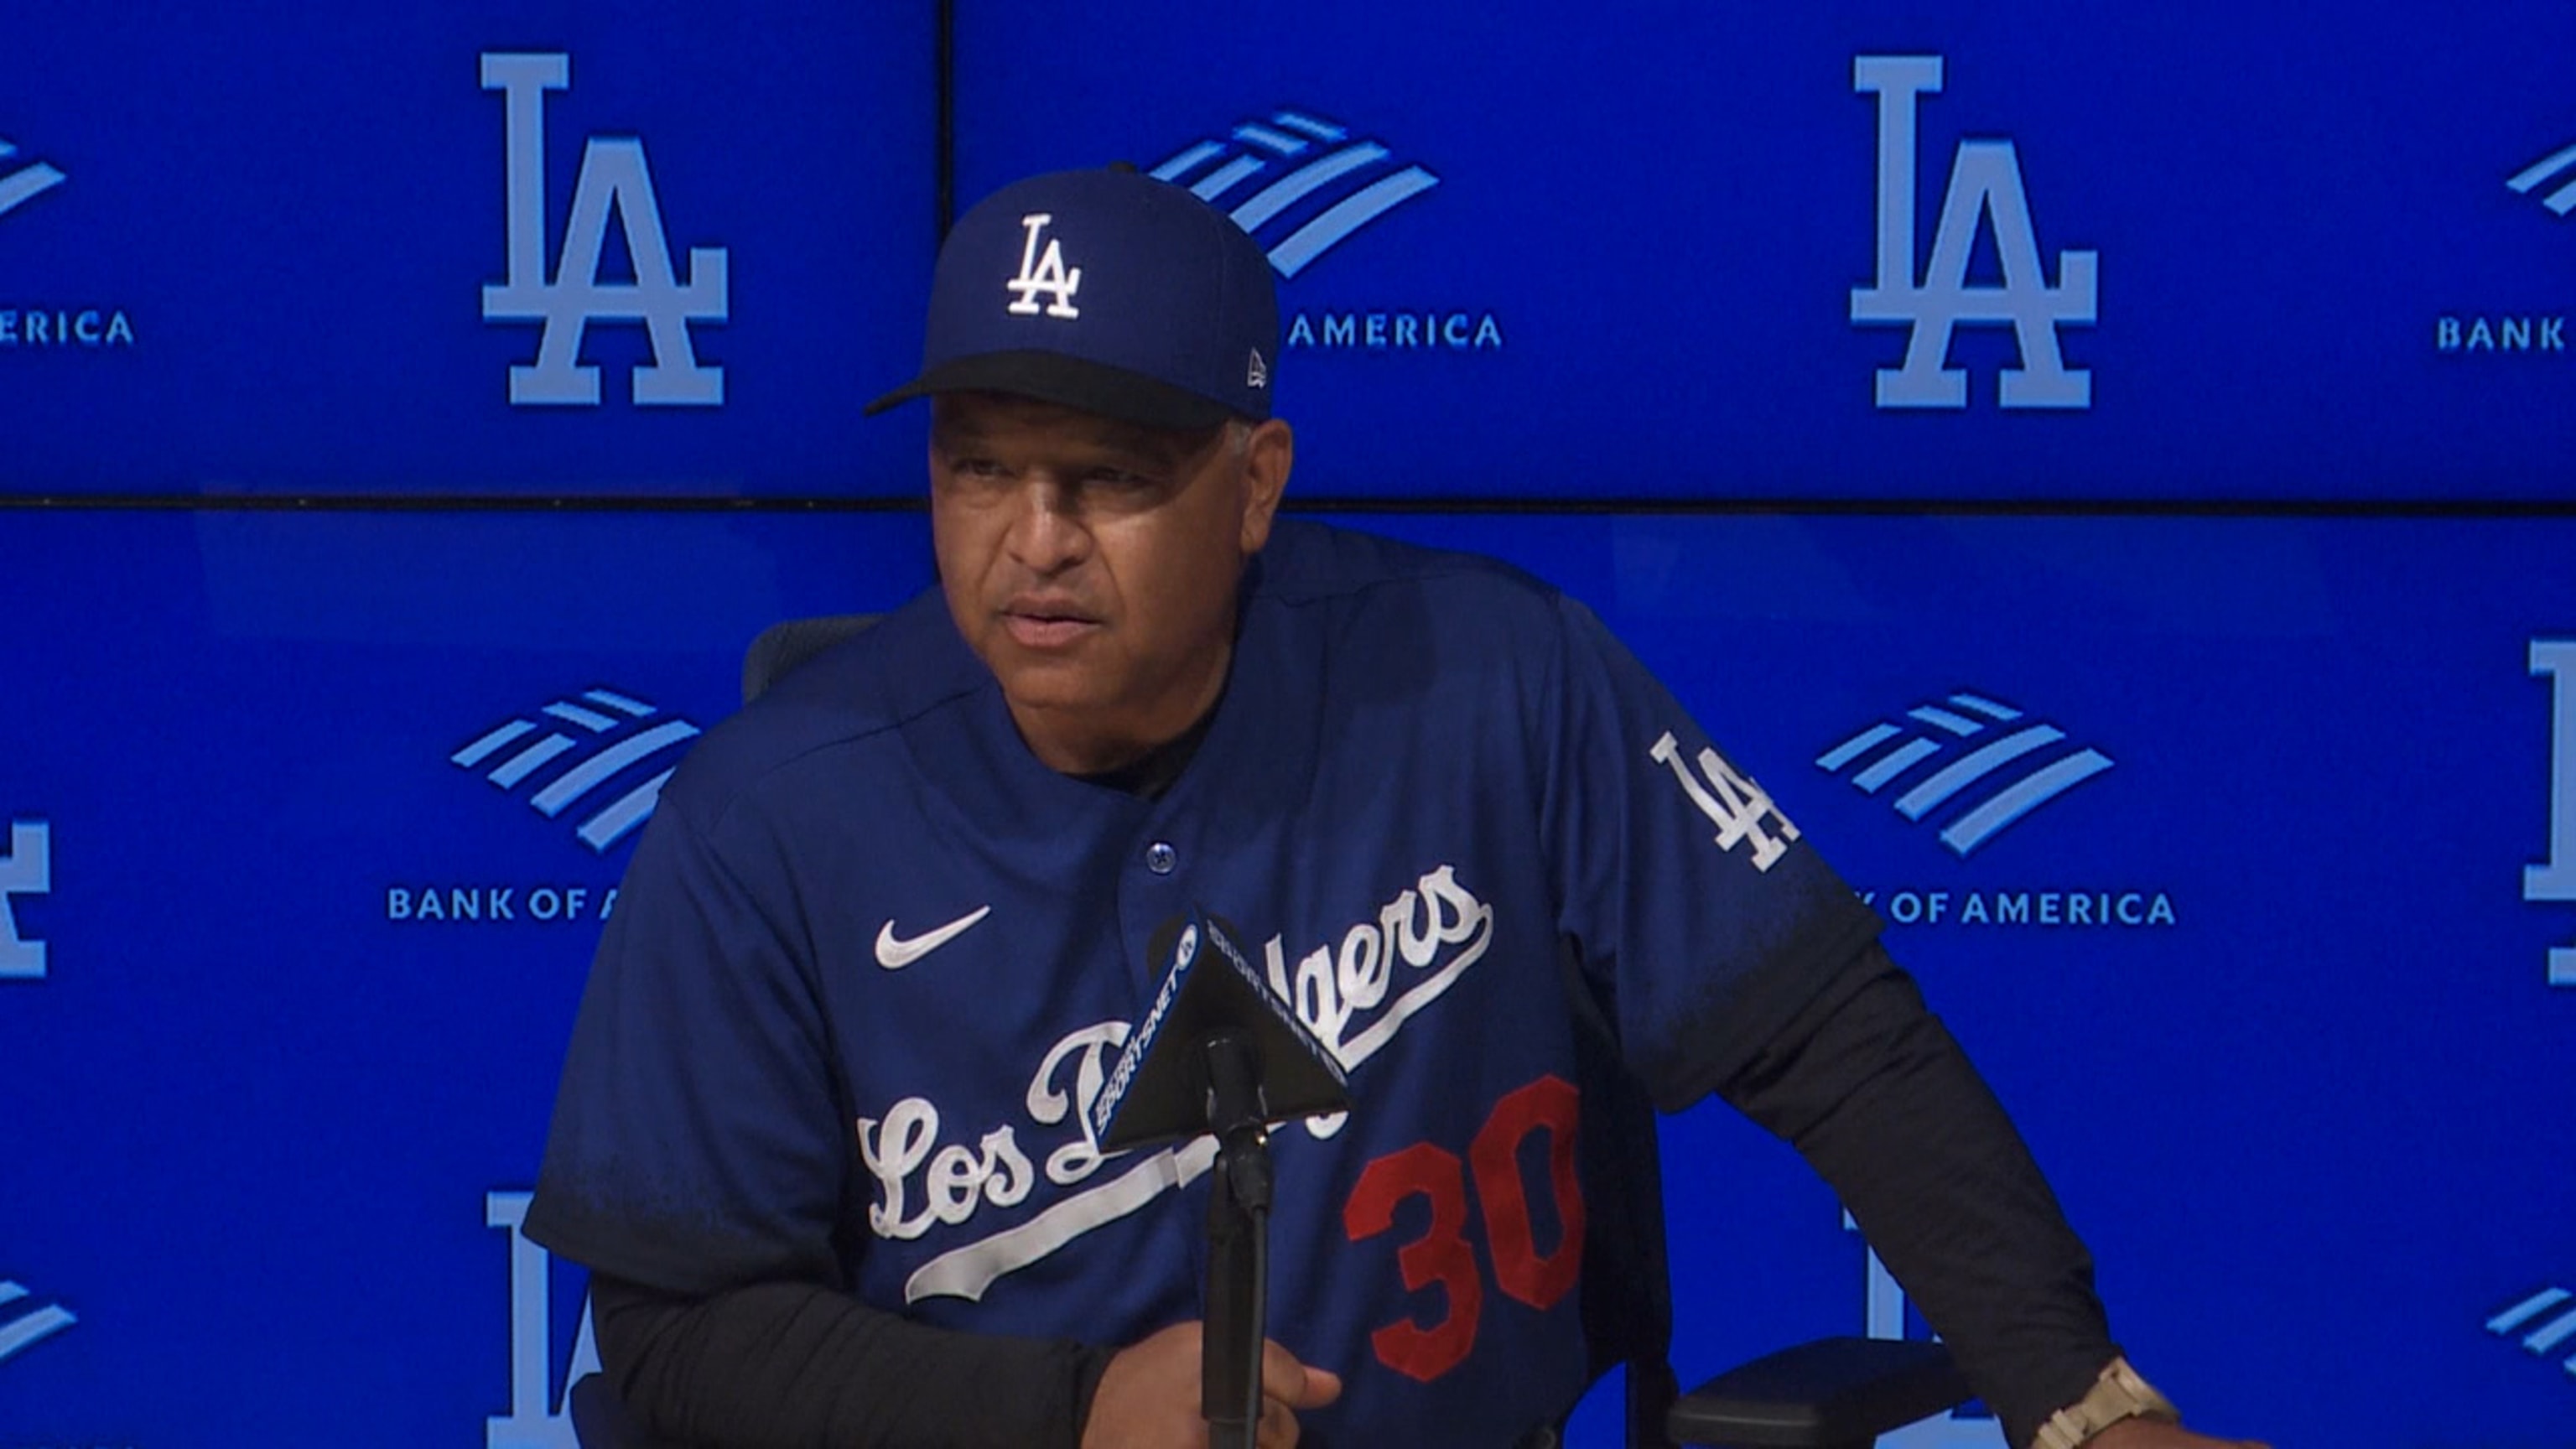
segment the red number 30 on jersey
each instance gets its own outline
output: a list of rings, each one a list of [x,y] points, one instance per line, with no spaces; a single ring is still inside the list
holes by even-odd
[[[1585,1212],[1574,1160],[1580,1093],[1564,1079],[1548,1074],[1500,1098],[1469,1146],[1467,1158],[1425,1141],[1370,1161],[1344,1205],[1344,1226],[1350,1242],[1362,1242],[1392,1230],[1398,1205],[1411,1196],[1428,1200],[1430,1223],[1423,1235],[1397,1249],[1397,1262],[1408,1292],[1438,1285],[1447,1300],[1444,1314],[1427,1325],[1403,1318],[1374,1330],[1371,1341],[1381,1362],[1424,1383],[1454,1369],[1473,1349],[1483,1305],[1484,1281],[1474,1246],[1465,1236],[1470,1176],[1492,1258],[1492,1281],[1506,1296],[1538,1310],[1552,1309],[1579,1280]],[[1532,1132],[1548,1133],[1548,1181],[1561,1234],[1552,1252],[1539,1253],[1518,1155]]]

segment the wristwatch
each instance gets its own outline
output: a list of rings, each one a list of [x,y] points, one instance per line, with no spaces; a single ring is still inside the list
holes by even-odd
[[[2057,1411],[2039,1428],[2032,1449],[2077,1449],[2109,1426],[2124,1419],[2138,1417],[2178,1424],[2181,1416],[2174,1404],[2145,1380],[2122,1355],[2111,1360],[2082,1399]]]

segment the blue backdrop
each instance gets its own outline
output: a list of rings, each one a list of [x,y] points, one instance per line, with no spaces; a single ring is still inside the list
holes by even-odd
[[[2333,16],[2199,1],[2111,10],[2039,5],[1661,6],[1611,17],[1560,6],[1253,5],[1213,25],[1200,7],[1136,0],[1069,26],[1015,4],[957,7],[955,191],[967,201],[1026,171],[1127,158],[1201,190],[1248,225],[1275,256],[1290,328],[1281,404],[1329,447],[1311,489],[1364,497],[2565,499],[2566,279],[2576,262],[2576,113],[2557,77],[2576,14],[2553,4],[2351,6]],[[861,422],[852,404],[910,375],[938,208],[933,3],[842,7],[774,0],[717,19],[680,2],[482,4],[346,13],[327,5],[56,10],[18,39],[0,131],[0,381],[18,426],[0,488],[46,493],[903,495],[916,472],[899,434]]]
[[[2523,897],[2521,870],[2551,860],[2554,680],[2531,673],[2532,642],[2565,636],[2567,523],[1708,518],[1506,519],[1407,515],[1373,526],[1511,557],[1592,600],[1891,920],[1891,939],[2012,1108],[2098,1256],[2117,1332],[2199,1419],[2303,1439],[2531,1447],[2563,1441],[2573,1346],[2522,1347],[2564,1310],[2487,1324],[2576,1277],[2565,1228],[2576,1141],[2536,1094],[2569,1059],[2576,997],[2549,984],[2548,951],[2576,942],[2576,912]],[[37,1332],[0,1364],[0,1443],[266,1444],[362,1424],[387,1445],[545,1444],[581,1314],[578,1277],[512,1267],[514,1204],[532,1180],[559,1056],[590,948],[632,838],[615,808],[733,706],[741,643],[773,617],[889,605],[924,583],[927,544],[916,518],[17,514],[9,809],[46,842],[48,889],[11,895],[17,937],[43,946],[41,975],[0,983],[0,1046],[19,1107],[11,1118],[0,1334]],[[1714,1106],[1670,1130],[1685,1373],[1867,1320],[1863,1250],[1789,1151]],[[1926,806],[1925,788],[1998,740],[2048,737]]]
[[[2575,265],[2575,106],[2559,76],[2576,13],[2554,5],[2267,7],[2198,0],[2152,6],[1667,4],[1618,10],[1533,3],[1391,7],[1359,0],[1239,7],[1222,26],[1179,0],[1140,0],[1036,43],[1018,6],[961,6],[958,167],[961,198],[1034,170],[1127,158],[1198,188],[1271,246],[1292,331],[1279,402],[1335,447],[1309,486],[1341,495],[1977,498],[2564,498],[2568,492],[2566,281]]]
[[[1098,15],[966,2],[956,8],[954,190],[966,201],[1025,171],[1127,158],[1216,198],[1272,251],[1290,329],[1280,403],[1301,429],[1296,496],[1369,506],[1366,527],[1506,556],[1595,604],[1891,921],[1890,939],[2011,1106],[2097,1256],[2118,1336],[2201,1423],[2284,1442],[2561,1447],[2576,1403],[2576,1140],[2547,1093],[2576,1059],[2576,682],[2564,277],[2576,259],[2576,106],[2558,77],[2576,26],[2567,7],[1922,6],[1255,6],[1228,12],[1128,0]],[[561,1387],[584,1358],[581,1276],[515,1236],[587,956],[659,777],[735,700],[741,647],[774,618],[890,606],[929,581],[916,417],[862,421],[855,404],[912,371],[941,184],[934,4],[292,4],[56,8],[14,27],[0,100],[0,562],[0,1449],[265,1445],[355,1434],[388,1446],[568,1447]],[[1668,1123],[1685,1377],[1815,1332],[1921,1332],[1795,1156],[1719,1108]],[[1890,1449],[1993,1448],[1975,1418],[1921,1428]],[[1612,1442],[1597,1404],[1575,1442]]]
[[[724,14],[686,3],[415,4],[365,8],[292,2],[249,6],[56,6],[15,26],[0,155],[0,393],[14,425],[0,488],[34,493],[682,494],[903,492],[919,473],[912,449],[860,422],[856,404],[918,361],[918,290],[937,238],[931,7],[770,1]],[[647,402],[635,376],[656,364],[672,373],[670,396]],[[514,401],[514,367],[547,374]],[[561,368],[541,367],[541,343],[564,350]]]

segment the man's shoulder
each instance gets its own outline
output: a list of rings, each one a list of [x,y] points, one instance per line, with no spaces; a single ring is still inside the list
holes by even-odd
[[[743,801],[775,791],[797,791],[811,771],[828,770],[845,781],[903,768],[902,732],[908,724],[958,704],[990,683],[954,636],[955,632],[934,590],[881,617],[847,625],[839,638],[796,662],[755,699],[705,733],[664,790],[664,802],[706,828]]]
[[[1448,631],[1518,631],[1548,620],[1566,603],[1560,590],[1509,564],[1489,556],[1425,546],[1355,529],[1301,519],[1281,519],[1263,556],[1262,596],[1291,609],[1338,603],[1357,608],[1401,609]]]

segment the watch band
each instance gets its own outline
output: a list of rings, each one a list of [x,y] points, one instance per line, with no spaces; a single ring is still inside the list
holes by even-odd
[[[2128,1418],[2138,1417],[2178,1424],[2181,1416],[2174,1404],[2145,1380],[2123,1357],[2115,1357],[2102,1371],[2083,1398],[2057,1411],[2040,1427],[2033,1441],[2033,1449],[2077,1449],[2110,1425]]]

